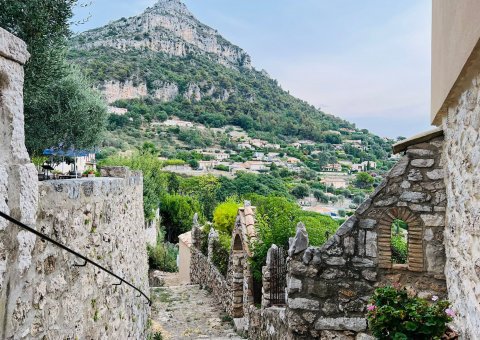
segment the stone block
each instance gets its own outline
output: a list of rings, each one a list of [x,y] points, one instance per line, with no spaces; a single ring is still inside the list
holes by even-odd
[[[26,63],[30,56],[27,50],[27,46],[25,42],[2,28],[0,28],[0,56],[13,60],[23,65]]]
[[[420,170],[416,169],[411,169],[409,172],[408,177],[407,177],[409,181],[419,181],[423,180],[423,176]]]
[[[363,278],[364,278],[369,281],[376,281],[377,277],[377,272],[374,270],[370,270],[366,269],[361,272]]]
[[[434,159],[415,159],[411,161],[410,164],[415,167],[424,168],[432,167],[434,165],[435,161]]]
[[[343,240],[345,253],[349,255],[353,255],[354,254],[355,246],[355,241],[354,237],[350,236],[349,237],[345,237],[344,240]]]
[[[427,177],[432,180],[439,180],[444,178],[444,170],[442,169],[436,169],[426,173]]]
[[[296,292],[300,292],[302,288],[302,281],[298,279],[290,276],[287,282],[287,290],[289,294],[295,293]]]
[[[377,255],[377,233],[373,231],[368,231],[366,232],[365,245],[365,250],[366,256],[372,257],[376,257]]]
[[[346,261],[343,257],[329,257],[331,258],[326,258],[325,263],[326,261],[326,264],[334,266],[341,266],[345,265]]]
[[[320,336],[320,340],[354,340],[354,337],[350,335],[348,335],[343,332],[334,331],[324,330],[326,331],[322,331]]]
[[[308,247],[309,243],[308,234],[306,230],[305,225],[302,223],[298,223],[295,237],[293,239],[292,243],[290,244],[289,251],[289,255],[292,256],[299,253],[303,251]]]
[[[365,331],[367,327],[367,323],[366,319],[362,318],[350,318],[346,317],[334,318],[328,318],[320,317],[315,324],[315,329],[320,330],[349,330],[358,332]]]
[[[377,221],[373,219],[361,219],[359,223],[359,227],[363,229],[372,229],[377,223]]]
[[[356,267],[364,267],[366,268],[375,267],[375,263],[373,260],[365,258],[359,257],[354,257],[352,260],[353,265]]]
[[[354,215],[353,215],[343,223],[337,231],[336,233],[338,236],[342,236],[346,234],[351,231],[355,224],[358,220],[356,216]]]
[[[429,201],[432,197],[428,194],[423,192],[419,192],[408,191],[404,192],[400,195],[400,200],[402,201],[414,203],[420,203]]]
[[[319,300],[315,300],[304,298],[289,298],[288,301],[288,307],[291,309],[313,310],[319,310],[320,304]]]
[[[395,177],[400,176],[404,174],[407,167],[409,163],[409,161],[408,157],[402,157],[397,163],[390,171],[388,174],[389,177]]]
[[[432,211],[432,206],[428,205],[413,204],[409,204],[408,207],[413,211],[424,212],[428,212]]]
[[[386,206],[390,206],[397,202],[398,200],[399,199],[395,196],[391,196],[389,197],[385,197],[375,201],[374,204],[376,206],[381,206],[379,207]]]
[[[445,218],[444,214],[421,214],[420,216],[422,220],[426,226],[444,226],[445,224]]]

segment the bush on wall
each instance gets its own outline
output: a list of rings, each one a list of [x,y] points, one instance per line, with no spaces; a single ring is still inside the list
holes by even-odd
[[[435,339],[440,339],[445,333],[447,329],[447,323],[450,322],[455,314],[453,310],[449,308],[449,302],[445,300],[440,300],[434,295],[430,301],[416,297],[410,297],[405,289],[399,289],[389,286],[381,288],[377,288],[373,295],[367,308],[368,311],[367,316],[370,330],[375,337],[379,339],[390,339],[399,340],[416,339],[420,340]]]

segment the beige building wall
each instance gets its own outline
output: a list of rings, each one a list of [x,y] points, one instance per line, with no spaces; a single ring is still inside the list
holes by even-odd
[[[480,1],[476,0],[432,0],[432,85],[431,108],[431,119],[433,124],[437,125],[441,124],[441,119],[446,113],[448,106],[456,103],[460,95],[470,84],[472,80],[472,68],[480,68],[480,62],[478,62],[479,49],[477,45],[480,37]]]
[[[178,261],[179,275],[180,282],[183,284],[190,284],[190,272],[191,254],[190,250],[191,244],[191,232],[187,232],[179,236],[179,257]]]

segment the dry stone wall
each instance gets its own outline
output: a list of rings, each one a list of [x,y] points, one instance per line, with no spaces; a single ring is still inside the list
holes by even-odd
[[[143,186],[141,174],[131,173],[124,168],[111,168],[105,175],[118,176],[122,178],[101,178],[43,182],[39,186],[36,168],[30,161],[24,143],[23,88],[23,65],[29,58],[24,42],[0,28],[0,210],[97,261],[147,292],[147,258],[145,246],[143,208]],[[110,339],[145,338],[149,308],[144,297],[137,297],[135,291],[126,285],[114,286],[115,280],[107,274],[90,265],[76,268],[79,259],[0,218],[0,339]]]
[[[443,236],[446,200],[441,157],[442,137],[436,137],[426,142],[409,146],[405,155],[389,173],[384,181],[376,190],[322,247],[308,247],[308,235],[303,225],[298,225],[296,237],[291,240],[288,265],[287,290],[288,294],[287,311],[288,326],[295,336],[308,338],[325,337],[325,332],[344,332],[342,336],[348,336],[366,330],[365,310],[368,300],[376,286],[397,283],[424,298],[433,295],[446,296],[446,288],[444,272],[445,257],[443,245]],[[390,246],[391,225],[394,219],[402,219],[408,223],[408,265],[392,264]]]
[[[446,259],[446,272],[449,298],[453,305],[453,309],[457,312],[456,322],[459,330],[465,339],[477,339],[480,333],[480,145],[479,141],[480,125],[480,75],[477,75],[470,85],[461,95],[458,102],[448,108],[448,114],[443,121],[443,127],[445,135],[445,144],[443,152],[447,202],[447,207],[445,235]]]
[[[202,234],[197,220],[197,216],[195,215],[193,223],[192,234],[192,246],[189,248],[191,253],[190,272],[190,279],[193,284],[198,284],[203,288],[210,290],[215,298],[222,304],[223,308],[227,311],[231,310],[231,298],[229,292],[229,286],[226,279],[214,265],[211,260],[213,239],[218,238],[218,234],[212,229],[208,236],[208,254],[206,257],[201,250],[201,240]]]

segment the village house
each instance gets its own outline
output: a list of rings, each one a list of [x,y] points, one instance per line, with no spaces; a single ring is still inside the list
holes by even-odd
[[[342,167],[341,164],[337,163],[333,163],[335,164],[328,164],[322,167],[322,171],[331,172],[340,172],[342,171]]]
[[[246,169],[248,169],[252,171],[265,171],[269,169],[268,166],[268,164],[262,161],[248,161],[244,163]]]
[[[328,187],[332,187],[336,189],[340,189],[347,188],[348,185],[346,180],[344,178],[334,177],[325,177],[327,178],[323,178],[320,182]]]
[[[253,155],[253,159],[256,160],[264,160],[265,156],[265,153],[261,152],[255,152]]]
[[[241,150],[252,150],[254,149],[250,143],[248,142],[244,142],[237,144],[237,148]]]

